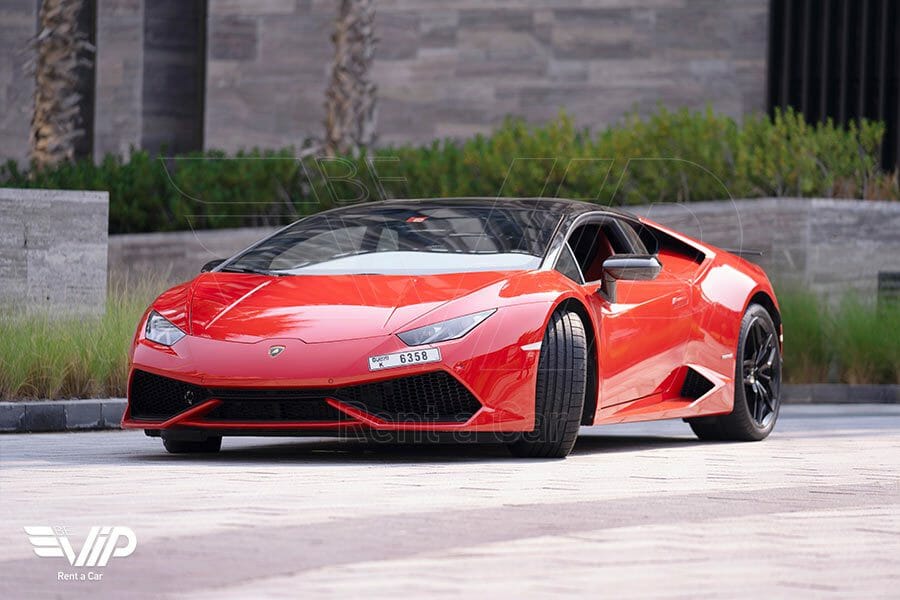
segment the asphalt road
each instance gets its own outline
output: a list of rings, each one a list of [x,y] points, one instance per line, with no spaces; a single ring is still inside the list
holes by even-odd
[[[763,443],[699,443],[681,421],[584,429],[572,456],[563,461],[515,460],[500,447],[374,447],[359,443],[294,439],[226,438],[221,455],[198,457],[165,455],[159,441],[134,432],[0,435],[0,597],[187,598],[431,597],[470,594],[510,597],[577,594],[599,597],[899,597],[900,591],[900,406],[786,407],[775,433]],[[66,557],[35,557],[24,526],[64,527],[76,555],[95,524],[131,527],[138,542],[131,556],[111,558],[106,568],[71,567]],[[76,580],[59,580],[72,572]]]

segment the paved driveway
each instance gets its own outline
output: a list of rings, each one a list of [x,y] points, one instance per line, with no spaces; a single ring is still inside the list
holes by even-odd
[[[900,586],[900,406],[785,407],[777,432],[764,443],[699,443],[681,422],[584,429],[573,456],[564,461],[514,460],[500,447],[426,447],[380,448],[349,442],[283,439],[225,439],[222,454],[199,458],[165,455],[159,441],[134,432],[10,435],[0,437],[0,597],[124,597],[239,598],[267,596],[285,598],[368,596],[392,597],[457,596],[464,592],[501,597],[573,594],[601,597],[696,597],[831,596],[898,597]],[[106,568],[71,567],[66,558],[35,557],[23,526],[65,527],[76,555],[93,525],[129,526],[138,542],[132,556],[112,558]]]

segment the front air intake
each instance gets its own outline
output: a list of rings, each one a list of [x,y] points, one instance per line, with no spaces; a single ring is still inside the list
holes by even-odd
[[[140,420],[165,420],[203,401],[207,398],[206,390],[199,386],[138,370],[134,370],[129,391],[129,401],[132,418]]]
[[[207,421],[252,422],[332,422],[353,420],[327,402],[333,399],[383,421],[394,423],[465,423],[481,408],[481,404],[467,388],[449,373],[439,371],[344,387],[311,389],[207,388],[135,369],[129,392],[131,415],[136,420],[166,420],[207,400],[218,400],[220,404],[198,418]]]
[[[460,423],[468,421],[482,406],[470,391],[450,374],[442,371],[428,373],[335,389],[333,393],[336,399],[361,410],[382,420],[390,422],[451,422]]]

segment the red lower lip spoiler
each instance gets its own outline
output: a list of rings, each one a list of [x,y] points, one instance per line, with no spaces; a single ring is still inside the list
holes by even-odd
[[[411,423],[404,423],[400,424],[388,422],[332,398],[326,400],[329,405],[360,422],[376,430],[394,430],[400,428],[404,430],[424,431],[435,430],[445,431],[449,429],[460,429],[465,427],[478,415],[480,411],[475,413],[469,420],[463,423],[455,422]]]

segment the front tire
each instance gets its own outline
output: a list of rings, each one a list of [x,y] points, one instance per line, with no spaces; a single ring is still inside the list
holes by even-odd
[[[167,452],[174,454],[216,453],[221,450],[222,436],[212,436],[200,441],[190,440],[174,439],[163,436],[163,444]]]
[[[576,313],[558,310],[552,314],[542,342],[538,367],[535,400],[535,426],[533,430],[522,434],[518,440],[508,445],[512,454],[518,457],[537,458],[564,458],[571,452],[578,434],[585,397],[587,369],[587,345],[584,324]]]
[[[731,414],[714,417],[703,417],[687,420],[690,426],[700,440],[756,441],[766,438],[774,428],[779,413],[781,400],[781,372],[782,362],[778,331],[771,316],[763,306],[751,303],[743,317],[736,357],[734,404]]]

